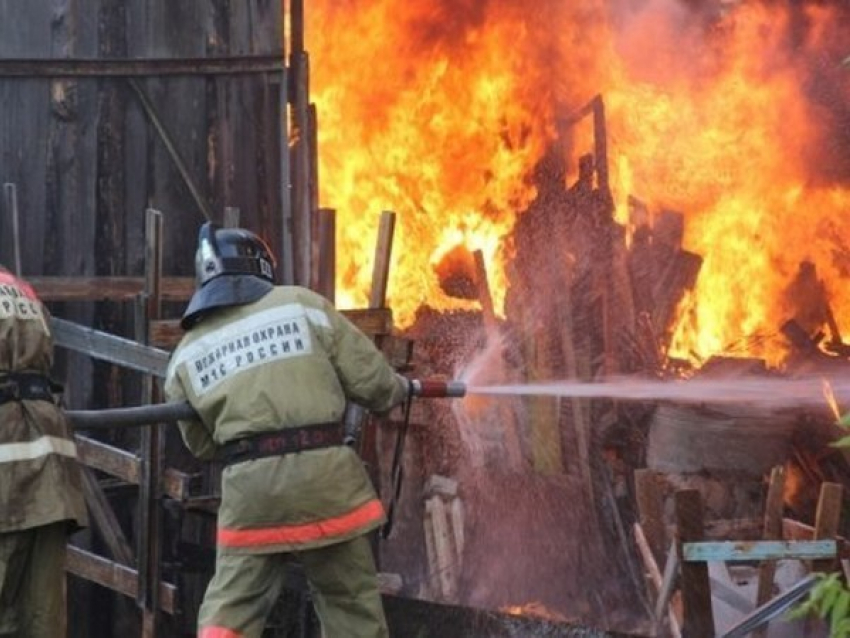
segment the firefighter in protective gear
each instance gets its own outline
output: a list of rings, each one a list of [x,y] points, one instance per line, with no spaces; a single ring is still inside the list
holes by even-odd
[[[348,398],[380,414],[405,400],[409,383],[392,369],[375,345],[324,298],[303,287],[274,285],[273,257],[262,239],[243,229],[223,229],[207,223],[200,230],[195,264],[199,285],[181,320],[187,332],[171,358],[164,391],[170,401],[189,400],[200,419],[178,423],[186,446],[200,459],[223,458],[222,495],[218,518],[216,569],[199,611],[199,638],[255,638],[261,635],[267,617],[281,590],[286,555],[297,556],[304,568],[325,638],[374,638],[388,636],[371,548],[366,534],[383,524],[386,515],[357,453],[343,442],[342,416]]]
[[[53,343],[49,325],[49,314],[30,285],[0,266],[0,635],[24,638],[55,638],[62,635],[65,622],[64,595],[64,568],[67,536],[87,522],[76,450],[65,415],[57,403],[49,376],[53,361]]]

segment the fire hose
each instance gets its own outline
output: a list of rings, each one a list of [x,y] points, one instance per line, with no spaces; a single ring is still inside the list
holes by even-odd
[[[186,401],[182,401],[123,408],[112,408],[97,410],[68,410],[66,413],[74,428],[85,429],[98,429],[147,425],[157,423],[172,423],[176,421],[197,419],[198,415],[192,406]],[[398,433],[392,461],[390,502],[387,507],[387,520],[381,531],[382,538],[387,538],[392,530],[396,505],[400,495],[403,476],[403,466],[402,461],[412,402],[413,398],[460,398],[466,395],[466,384],[459,381],[447,381],[435,379],[409,379],[409,391],[403,406],[403,418]]]
[[[111,408],[96,410],[68,410],[66,413],[74,427],[81,429],[96,429],[137,426],[186,420],[197,419],[197,414],[192,406],[186,401],[182,401],[121,408]],[[460,398],[466,395],[466,384],[459,381],[446,381],[434,379],[417,380],[410,380],[410,396],[425,398]]]

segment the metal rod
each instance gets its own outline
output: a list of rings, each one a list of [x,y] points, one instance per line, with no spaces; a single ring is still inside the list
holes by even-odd
[[[722,635],[722,638],[743,638],[756,629],[762,626],[791,608],[797,601],[801,599],[813,588],[817,581],[817,574],[810,574],[788,590],[759,607]]]

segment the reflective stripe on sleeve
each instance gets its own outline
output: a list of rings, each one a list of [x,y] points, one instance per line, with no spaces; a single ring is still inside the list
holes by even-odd
[[[198,638],[244,638],[243,634],[225,627],[215,626],[209,626],[201,628]]]
[[[33,460],[51,454],[57,454],[73,458],[77,457],[75,442],[64,438],[49,436],[44,436],[33,441],[16,443],[0,444],[0,463]]]
[[[286,525],[256,529],[237,529],[219,528],[217,532],[217,544],[223,547],[259,547],[272,545],[299,544],[345,535],[373,523],[379,522],[384,516],[383,506],[377,499],[373,499],[347,513],[340,516],[304,524]]]

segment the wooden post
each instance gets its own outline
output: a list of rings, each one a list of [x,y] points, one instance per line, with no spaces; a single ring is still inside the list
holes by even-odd
[[[387,289],[395,223],[395,213],[390,211],[383,211],[381,218],[376,245],[369,306],[372,310],[386,307],[386,293]],[[365,411],[362,407],[355,404],[349,404],[347,408],[350,414],[346,418],[361,422],[361,438],[359,444],[360,455],[371,470],[370,474],[377,491],[381,492],[381,477],[379,451],[384,448],[381,438],[384,434],[382,428],[376,428],[373,420],[368,419]],[[376,553],[379,563],[381,554]]]
[[[142,638],[156,638],[160,616],[161,542],[162,522],[159,504],[160,490],[159,479],[163,472],[164,436],[157,423],[143,429],[141,436],[142,472],[139,497],[140,519],[140,535],[138,540],[139,578],[137,601],[142,610]],[[162,214],[149,208],[146,212],[145,290],[137,307],[137,338],[143,343],[148,343],[150,321],[159,317],[161,313],[162,243]],[[150,403],[157,402],[159,398],[151,376],[146,375],[143,380],[143,393],[142,400]]]
[[[319,187],[318,134],[317,130],[318,120],[315,104],[308,103],[307,111],[308,157],[307,197],[308,201],[310,229],[310,287],[315,291],[319,291],[318,279],[323,266],[320,262],[323,248],[319,225],[322,221],[322,216],[319,209]]]
[[[782,536],[783,504],[783,494],[785,482],[785,467],[777,466],[772,469],[766,502],[763,532],[763,540],[780,540]],[[772,598],[776,566],[774,561],[765,561],[759,567],[758,586],[757,590],[756,607],[760,607]],[[756,630],[753,634],[754,638],[763,638],[767,631],[767,624]]]
[[[313,134],[310,130],[309,79],[309,57],[304,48],[304,11],[303,0],[293,0],[291,4],[291,50],[289,67],[292,78],[293,93],[291,97],[292,109],[292,124],[294,139],[292,146],[292,221],[294,272],[294,283],[310,287],[312,249],[311,168],[310,148]]]
[[[568,378],[578,380],[589,380],[589,363],[586,359],[587,355],[580,352],[576,342],[576,334],[573,313],[573,300],[571,286],[572,274],[568,265],[564,264],[561,269],[562,297],[556,308],[557,318],[561,326],[560,337],[565,371]],[[580,473],[589,502],[595,510],[596,501],[590,463],[591,430],[590,417],[590,401],[585,398],[563,399],[569,403],[576,440],[576,454]],[[559,420],[556,416],[556,425],[557,443],[559,447],[559,459],[563,467],[563,445],[560,433]],[[558,417],[562,399],[558,401]]]
[[[637,507],[639,522],[646,536],[646,539],[655,561],[659,564],[663,561],[667,542],[665,526],[663,518],[663,499],[659,484],[659,478],[655,471],[648,469],[637,469],[634,474]]]
[[[457,494],[457,482],[450,478],[434,475],[429,478],[423,490],[425,499],[424,531],[428,558],[428,581],[430,585],[430,595],[444,601],[452,601],[456,598],[463,555],[464,523],[462,504]]]
[[[93,520],[112,556],[115,560],[128,567],[134,567],[135,559],[132,548],[125,535],[112,509],[106,496],[93,471],[89,467],[81,466],[84,496]]]
[[[316,236],[318,249],[314,259],[315,281],[314,289],[333,303],[335,302],[335,273],[336,261],[335,246],[336,210],[327,208],[317,210]]]
[[[666,620],[670,633],[676,638],[680,638],[680,622],[676,615],[672,601],[678,563],[675,552],[675,544],[671,544],[664,567],[663,576],[654,557],[642,525],[638,522],[634,524],[633,529],[635,541],[650,585],[650,595],[655,601],[653,624],[655,631],[654,635],[658,635]]]
[[[486,265],[484,261],[483,253],[480,249],[473,252],[473,256],[475,264],[476,285],[478,300],[481,305],[485,328],[488,333],[494,333],[497,327],[497,323],[487,274]]]
[[[13,183],[6,183],[4,186],[4,191],[6,207],[11,219],[12,233],[12,240],[13,262],[12,267],[14,272],[17,276],[21,276],[22,272],[22,265],[21,260],[19,214],[16,185]]]
[[[281,282],[286,285],[291,285],[295,283],[294,239],[293,198],[293,179],[289,145],[290,123],[286,116],[290,99],[289,92],[289,83],[290,75],[285,65],[283,65],[280,78],[279,99],[281,118],[281,132],[279,141],[280,169],[280,183],[282,214],[282,232],[279,256]]]
[[[484,326],[488,341],[500,339],[497,320],[490,291],[486,267],[482,250],[475,250],[473,253],[477,294],[482,308]],[[515,416],[508,403],[504,401],[497,401],[495,406],[504,436],[504,444],[508,467],[515,471],[520,471],[523,466],[523,456],[518,424]],[[493,365],[496,369],[490,373],[497,379],[503,378],[501,359],[497,358]]]
[[[374,308],[381,308],[386,306],[386,298],[393,241],[396,217],[395,213],[391,211],[383,211],[381,216],[376,247],[369,307]]]
[[[609,180],[609,173],[607,151],[607,132],[604,102],[601,95],[597,95],[592,101],[594,140],[594,162],[597,178],[597,188],[608,203],[612,203]],[[608,213],[613,215],[613,205]]]
[[[829,540],[837,537],[840,521],[843,491],[842,485],[835,483],[823,483],[821,489],[816,512],[815,525],[813,540]],[[813,571],[826,572],[833,571],[836,567],[835,559],[826,559],[813,562],[812,567]]]
[[[704,538],[703,504],[699,491],[694,489],[676,491],[675,498],[675,507],[678,536],[677,550],[681,567],[681,585],[684,609],[682,633],[684,638],[705,638],[715,635],[711,603],[711,591],[707,564],[703,562],[689,562],[684,560],[682,544],[692,542],[701,542]]]

